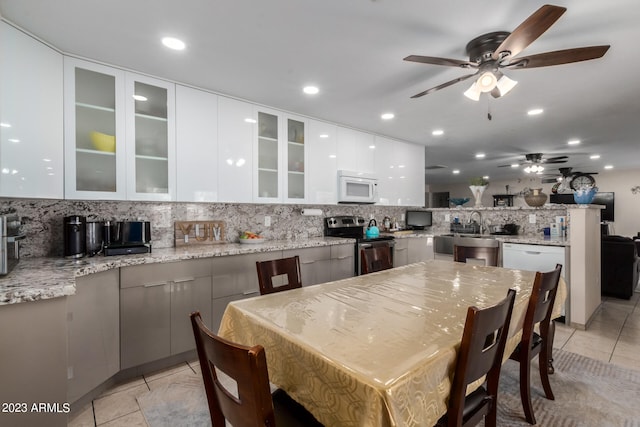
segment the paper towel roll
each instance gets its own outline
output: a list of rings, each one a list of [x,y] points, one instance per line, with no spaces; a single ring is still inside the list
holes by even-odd
[[[302,215],[307,216],[321,216],[323,213],[324,212],[320,209],[302,209],[301,212]]]

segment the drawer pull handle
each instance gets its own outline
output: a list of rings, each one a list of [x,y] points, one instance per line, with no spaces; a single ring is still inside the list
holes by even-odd
[[[163,286],[167,284],[167,282],[162,282],[160,283],[146,284],[142,286],[146,288],[154,287]]]
[[[542,252],[532,251],[525,251],[526,254],[535,255],[540,255],[541,253]]]
[[[177,284],[179,283],[190,282],[196,280],[192,277],[186,277],[188,278],[179,279],[172,281]]]
[[[258,291],[247,291],[243,292],[243,295],[246,296],[250,295],[257,294],[260,292]]]
[[[352,258],[354,257],[350,255],[346,255],[344,256],[343,256],[335,258],[334,259],[342,260],[343,259]]]

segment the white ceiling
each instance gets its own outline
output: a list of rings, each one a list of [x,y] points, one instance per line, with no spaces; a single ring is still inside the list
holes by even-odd
[[[520,56],[576,47],[610,44],[611,48],[602,59],[544,68],[505,71],[520,83],[504,98],[472,101],[461,95],[471,83],[471,79],[415,100],[409,96],[470,72],[462,69],[402,61],[409,54],[436,56],[466,60],[465,44],[474,37],[492,31],[511,31],[545,2],[534,0],[433,1],[419,0],[133,0],[0,0],[1,16],[65,52],[189,84],[258,103],[425,145],[427,166],[444,164],[448,168],[426,172],[426,183],[465,182],[471,176],[488,175],[493,179],[512,179],[523,175],[523,171],[496,167],[524,159],[524,153],[542,152],[549,156],[569,154],[568,165],[582,171],[603,173],[603,166],[610,163],[617,170],[640,167],[640,91],[638,43],[640,39],[640,3],[636,0],[558,0],[553,3],[568,8],[567,12]],[[184,52],[169,51],[160,44],[160,37],[169,35],[183,39],[188,45]],[[314,97],[302,94],[302,86],[312,83],[321,89]],[[530,118],[525,113],[532,107],[544,108],[544,114]],[[379,119],[382,112],[396,113],[390,122]],[[568,139],[582,139],[580,146],[567,146]],[[430,135],[435,128],[446,131],[440,138]],[[485,160],[474,159],[476,152],[486,152]],[[601,154],[600,160],[589,160],[589,154]],[[459,176],[451,175],[454,168],[462,170]],[[547,171],[556,172],[558,168],[548,164]]]

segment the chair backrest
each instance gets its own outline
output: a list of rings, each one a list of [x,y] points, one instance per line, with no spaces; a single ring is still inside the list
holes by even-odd
[[[393,267],[390,246],[386,245],[375,246],[361,249],[360,253],[361,259],[361,274],[366,274],[378,271],[389,269]]]
[[[260,292],[261,295],[302,287],[299,256],[256,262]],[[287,283],[279,286],[274,285],[273,280],[275,276],[287,276]]]
[[[270,391],[265,352],[263,347],[259,345],[249,347],[236,344],[215,335],[203,323],[199,312],[195,312],[190,315],[212,423],[213,427],[225,427],[225,419],[235,426],[259,427],[270,426],[275,426],[275,418],[272,397]],[[236,382],[237,390],[228,390],[219,379],[216,372],[216,368],[223,372]]]
[[[478,247],[468,246],[454,245],[454,261],[466,263],[468,259],[480,259],[485,261],[485,265],[490,266],[498,266],[499,247]]]
[[[561,275],[562,265],[557,264],[555,269],[549,272],[537,272],[535,277],[532,291],[525,316],[523,327],[523,341],[530,341],[532,337],[535,325],[540,322],[541,335],[546,336],[547,330],[550,321],[557,292],[559,280]]]
[[[468,308],[466,320],[452,384],[449,400],[447,416],[450,425],[462,425],[462,419],[467,386],[487,374],[487,393],[490,398],[483,400],[473,412],[478,414],[472,418],[481,418],[489,411],[490,405],[495,404],[503,356],[516,292],[510,288],[506,298],[495,305],[482,309],[473,306]]]

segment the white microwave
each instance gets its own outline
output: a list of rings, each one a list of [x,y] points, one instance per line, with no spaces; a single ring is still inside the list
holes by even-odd
[[[372,204],[377,201],[377,179],[371,175],[363,173],[339,170],[338,173],[338,203],[349,203]]]

